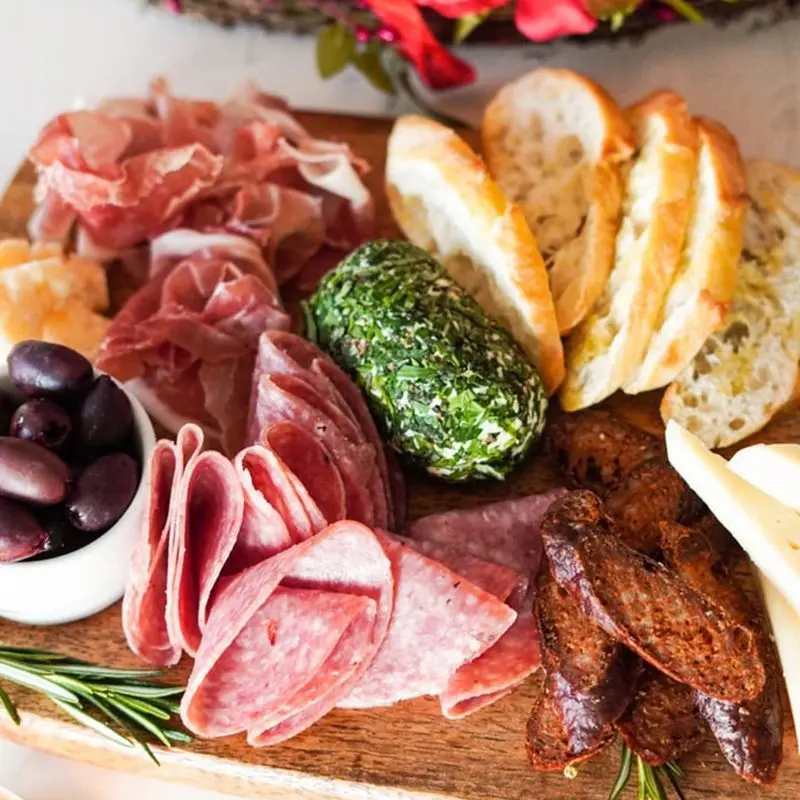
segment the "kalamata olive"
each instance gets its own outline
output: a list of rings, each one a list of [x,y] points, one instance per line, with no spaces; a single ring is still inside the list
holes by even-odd
[[[69,414],[61,407],[50,400],[43,398],[38,398],[26,402],[19,406],[12,416],[10,428],[10,436],[34,442],[48,449],[57,449],[65,443],[72,430],[72,424]]]
[[[129,435],[133,424],[133,414],[131,404],[125,392],[108,376],[102,375],[97,378],[84,400],[80,410],[80,442],[87,448],[98,451],[105,451],[120,448]]]
[[[14,405],[11,399],[5,395],[0,394],[0,436],[4,436],[8,435],[11,419],[13,413]]]
[[[66,516],[66,510],[63,505],[58,505],[36,510],[35,514],[37,519],[50,536],[50,545],[46,553],[42,554],[38,560],[64,554],[78,549],[93,540],[94,536],[77,530],[71,525]]]
[[[65,502],[68,520],[78,531],[97,532],[107,529],[119,519],[130,504],[138,486],[138,466],[135,460],[125,453],[116,453],[104,456],[89,464],[78,476]]]
[[[20,504],[12,500],[0,497],[0,563],[9,563],[32,557],[47,550],[50,545],[50,537],[46,530],[30,511]]]
[[[56,455],[42,446],[26,440],[9,437],[0,437],[0,495],[41,505],[54,505],[64,498],[70,476],[70,471],[66,464]]]
[[[28,340],[19,343],[12,350],[7,359],[9,376],[20,391],[29,396],[34,397],[46,396],[55,399],[70,399],[83,396],[91,385],[93,378],[93,371],[90,363],[85,357],[73,350],[61,345],[39,341]]]

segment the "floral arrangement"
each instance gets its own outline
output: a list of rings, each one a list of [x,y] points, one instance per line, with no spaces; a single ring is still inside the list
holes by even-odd
[[[452,50],[469,38],[516,40],[540,43],[564,37],[595,39],[631,29],[639,31],[682,19],[697,23],[706,18],[725,21],[753,8],[770,8],[777,19],[798,4],[798,0],[147,0],[178,13],[207,18],[225,24],[254,21],[267,27],[317,32],[317,65],[321,77],[327,79],[350,67],[357,69],[377,88],[388,93],[407,92],[420,102],[410,75],[415,71],[422,84],[435,91],[467,85],[475,80],[475,69]]]

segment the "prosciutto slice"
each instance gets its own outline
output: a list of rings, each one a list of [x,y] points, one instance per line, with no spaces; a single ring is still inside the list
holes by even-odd
[[[65,238],[76,222],[84,245],[111,261],[128,249],[175,228],[190,228],[203,233],[242,235],[254,241],[282,285],[310,266],[319,273],[336,263],[330,258],[314,263],[322,247],[344,252],[373,235],[375,206],[362,178],[368,166],[343,143],[316,139],[292,116],[285,101],[263,94],[249,84],[223,104],[175,97],[164,78],[156,78],[146,99],[116,98],[105,102],[97,109],[60,114],[44,127],[28,156],[39,172],[36,195],[39,205],[30,232],[35,236]]]
[[[328,712],[347,694],[369,666],[386,635],[392,610],[393,582],[391,566],[373,532],[358,523],[340,522],[299,544],[241,573],[227,585],[213,608],[181,706],[181,716],[186,727],[200,736],[217,736],[246,731],[252,744],[276,744],[300,732]]]
[[[203,444],[203,434],[199,427],[191,425],[182,428],[175,443],[165,440],[159,441],[155,446],[147,472],[143,479],[148,487],[147,501],[142,521],[133,547],[130,570],[122,607],[122,625],[128,644],[132,651],[151,664],[161,667],[174,665],[180,660],[181,646],[170,637],[166,616],[170,540],[179,485],[185,469],[193,464]]]
[[[201,425],[212,440],[220,441],[226,452],[234,453],[244,444],[246,421],[239,409],[246,406],[250,391],[258,339],[264,329],[289,327],[289,320],[274,293],[255,275],[245,275],[233,264],[225,260],[193,255],[170,270],[164,270],[130,298],[113,321],[100,348],[96,366],[123,381],[137,380],[136,387],[141,399],[162,424],[174,429],[187,419]]]
[[[387,635],[375,659],[359,683],[341,704],[345,708],[363,708],[390,705],[399,701],[425,695],[437,695],[444,691],[459,668],[476,658],[497,642],[516,619],[516,613],[502,601],[433,560],[387,535],[379,532],[380,540],[392,564],[395,584],[394,611]]]

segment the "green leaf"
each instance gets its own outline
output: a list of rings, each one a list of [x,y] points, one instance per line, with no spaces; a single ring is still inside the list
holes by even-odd
[[[7,693],[0,686],[0,703],[15,725],[20,725],[20,718],[15,705]]]
[[[355,55],[356,41],[354,34],[347,26],[338,23],[334,23],[322,29],[318,36],[316,44],[316,58],[318,72],[323,79],[329,79],[342,71],[351,61]]]
[[[362,50],[353,56],[352,62],[361,74],[365,76],[373,87],[387,94],[394,95],[398,92],[393,81],[386,69],[383,62],[380,44],[373,40],[366,45]]]
[[[458,45],[464,42],[486,19],[489,15],[491,11],[487,11],[465,15],[457,20],[454,33],[454,43]]]
[[[616,800],[626,787],[630,777],[633,760],[633,752],[623,743],[619,770],[616,779],[609,796],[608,800]]]
[[[156,699],[173,697],[181,695],[185,692],[185,687],[171,686],[156,686],[121,684],[105,684],[93,685],[93,688],[97,691],[113,693],[130,697],[136,697],[146,699]]]
[[[0,661],[0,676],[10,681],[31,689],[47,694],[66,702],[75,704],[79,702],[78,696],[58,684],[38,675],[26,671],[14,665]]]

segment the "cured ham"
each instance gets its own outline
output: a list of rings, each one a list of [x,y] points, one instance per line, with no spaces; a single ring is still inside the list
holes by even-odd
[[[153,80],[147,99],[116,98],[105,102],[97,109],[60,114],[44,127],[28,156],[39,172],[36,193],[38,205],[29,229],[33,238],[65,240],[77,224],[82,250],[111,261],[130,248],[179,227],[209,234],[232,234],[250,239],[262,252],[279,284],[288,282],[309,267],[317,276],[337,262],[326,254],[317,265],[316,254],[333,249],[339,256],[372,235],[374,227],[374,202],[362,179],[368,166],[344,144],[315,138],[292,116],[285,102],[246,86],[223,104],[174,97],[165,79]]]
[[[161,423],[174,430],[183,421],[190,420],[202,426],[210,438],[220,442],[225,452],[234,453],[245,443],[245,420],[239,409],[247,406],[259,336],[263,330],[288,328],[290,323],[275,293],[256,276],[245,274],[232,262],[212,254],[197,253],[189,256],[171,269],[163,269],[127,301],[110,326],[97,358],[97,367],[124,381],[136,381],[132,388]]]

